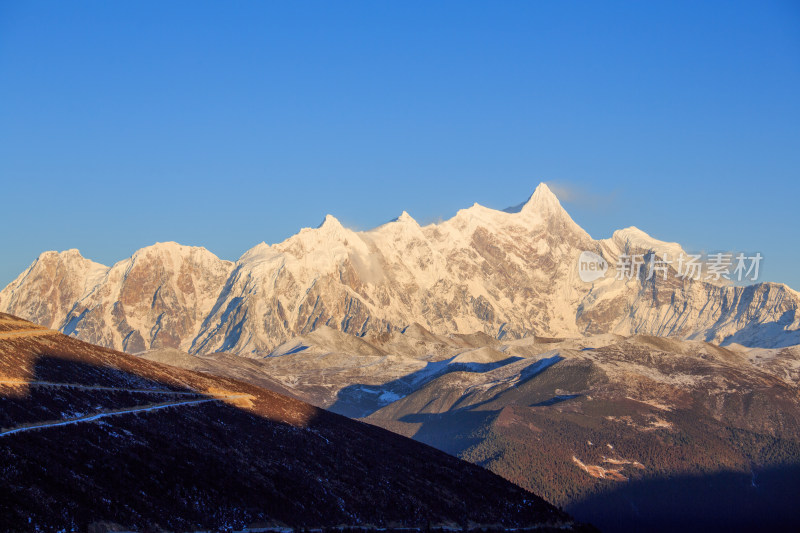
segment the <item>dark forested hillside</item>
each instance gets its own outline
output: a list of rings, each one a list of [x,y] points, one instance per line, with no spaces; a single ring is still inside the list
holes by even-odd
[[[363,525],[426,526],[430,524],[574,527],[572,519],[540,498],[487,471],[425,445],[248,384],[174,368],[93,346],[2,314],[0,346],[0,530],[69,529],[87,530],[92,524],[113,523],[126,527],[178,530],[241,527],[256,524],[303,526]]]

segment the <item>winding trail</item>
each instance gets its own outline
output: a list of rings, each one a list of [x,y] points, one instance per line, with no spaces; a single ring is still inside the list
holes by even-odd
[[[38,329],[24,329],[0,332],[0,340],[5,340],[17,338],[37,336],[45,336],[49,335],[60,334],[60,332],[52,329],[36,328]]]
[[[138,389],[111,387],[92,385],[86,385],[74,383],[62,383],[43,381],[5,380],[0,379],[0,385],[9,385],[13,386],[18,385],[30,387],[54,387],[73,388],[87,390],[99,390],[120,392],[145,393],[171,395],[197,395],[202,394],[194,391],[178,391],[154,389]]]
[[[159,410],[167,408],[201,404],[201,403],[230,400],[249,397],[245,394],[230,395],[199,398],[143,405],[101,412],[68,419],[37,423],[23,424],[0,432],[0,437],[23,432],[86,422],[93,422],[106,417]],[[132,389],[64,383],[44,382],[28,382],[20,380],[1,380],[0,385],[20,385],[50,387],[66,387],[90,390],[143,393],[185,395],[198,396],[204,394],[191,391],[170,391],[147,389]]]

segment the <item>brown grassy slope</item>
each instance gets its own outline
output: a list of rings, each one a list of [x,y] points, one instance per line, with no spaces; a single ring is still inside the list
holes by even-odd
[[[385,430],[338,416],[294,399],[241,382],[174,368],[92,345],[58,334],[0,339],[0,405],[4,428],[168,401],[170,393],[188,393],[185,397],[217,399],[193,406],[177,406],[151,412],[111,416],[98,421],[28,431],[0,437],[0,530],[69,527],[85,530],[91,524],[106,520],[135,528],[156,527],[174,530],[233,527],[256,523],[282,523],[292,525],[379,524],[423,525],[433,523],[529,525],[546,524],[572,526],[572,519],[534,495],[485,470]],[[7,315],[0,315],[0,322],[22,329],[33,329]],[[40,383],[82,384],[82,388],[46,385]]]

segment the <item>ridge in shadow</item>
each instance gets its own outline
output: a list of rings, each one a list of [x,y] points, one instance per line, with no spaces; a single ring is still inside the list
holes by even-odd
[[[789,464],[767,468],[758,472],[756,476],[746,473],[727,471],[702,475],[690,475],[633,480],[566,506],[566,510],[580,520],[590,520],[605,532],[666,532],[670,531],[727,532],[748,531],[793,532],[800,531],[800,509],[798,499],[800,492],[800,465]]]
[[[128,527],[176,530],[240,528],[247,525],[332,526],[343,524],[399,524],[422,527],[429,523],[525,525],[571,523],[571,519],[536,496],[483,469],[406,438],[243,383],[142,362],[124,354],[116,354],[126,365],[136,365],[136,372],[80,360],[73,354],[30,356],[34,370],[24,394],[11,394],[9,387],[0,387],[0,426],[6,428],[76,418],[94,413],[114,413],[102,418],[0,436],[0,530],[72,528],[84,530],[99,522],[121,524]],[[210,385],[250,399],[241,405],[206,392]],[[204,400],[190,405],[171,405],[177,398]],[[159,379],[172,371],[177,378]],[[65,344],[79,346],[79,341],[65,340]],[[153,405],[163,406],[157,410],[144,409]]]

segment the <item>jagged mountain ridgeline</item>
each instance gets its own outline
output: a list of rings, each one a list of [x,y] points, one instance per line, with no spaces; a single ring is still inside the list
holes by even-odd
[[[283,342],[324,325],[359,336],[388,334],[417,323],[436,334],[482,332],[494,338],[511,339],[534,335],[556,337],[606,333],[657,335],[753,347],[776,348],[800,343],[800,294],[783,284],[761,283],[744,287],[702,279],[638,275],[618,281],[612,272],[589,283],[579,278],[578,259],[583,251],[591,251],[613,266],[623,254],[677,254],[681,246],[656,240],[634,227],[616,231],[610,239],[595,240],[573,221],[547,186],[541,183],[525,204],[502,212],[476,204],[443,222],[422,227],[406,213],[374,230],[358,232],[345,228],[330,214],[318,228],[306,228],[278,245],[258,244],[235,262],[224,261],[205,249],[163,242],[140,250],[109,268],[82,257],[77,250],[44,253],[0,293],[0,309],[89,342],[134,353],[157,348],[176,348],[196,355],[223,351],[242,355],[268,353]]]

